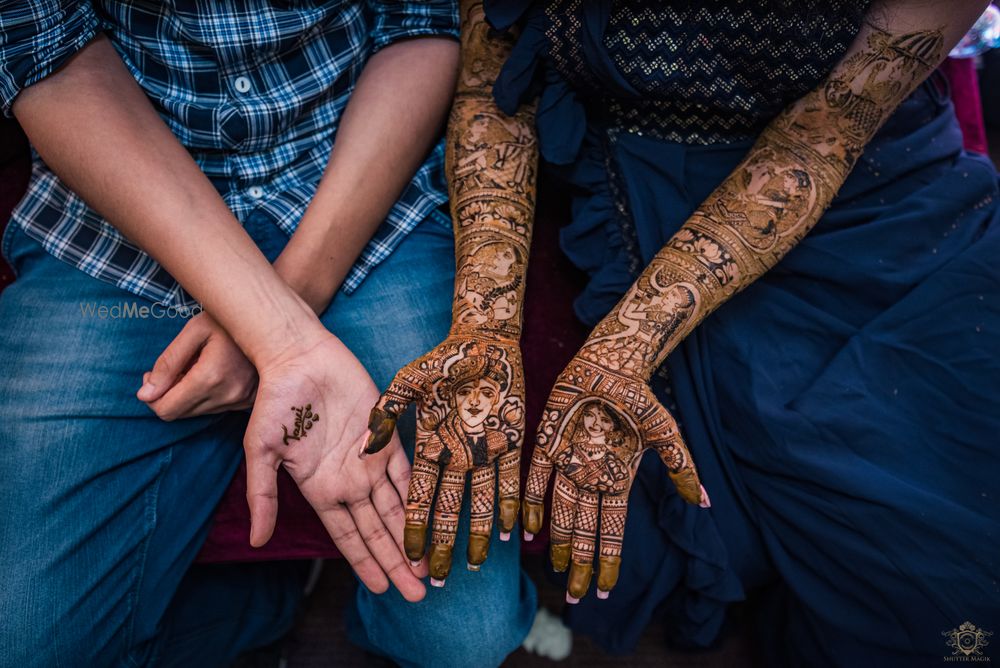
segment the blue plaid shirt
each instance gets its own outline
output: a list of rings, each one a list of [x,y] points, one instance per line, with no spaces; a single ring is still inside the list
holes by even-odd
[[[315,192],[330,154],[341,115],[369,56],[398,40],[422,36],[458,36],[457,0],[393,1],[389,0],[277,2],[262,0],[149,0],[134,2],[119,0],[0,0],[0,103],[6,116],[18,92],[53,72],[102,31],[106,34],[161,116],[213,183],[241,222],[253,211],[263,211],[285,232],[291,236]],[[13,213],[12,220],[52,254],[90,274],[162,304],[193,307],[194,302],[162,267],[127,239],[69,189],[36,154],[28,192]],[[417,224],[429,217],[447,226],[449,222],[438,208],[447,200],[443,174],[443,143],[439,143],[422,165],[354,265],[341,289],[351,293]]]

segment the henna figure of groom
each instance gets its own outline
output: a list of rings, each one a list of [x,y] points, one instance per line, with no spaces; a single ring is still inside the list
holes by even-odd
[[[456,468],[464,470],[486,465],[508,449],[509,440],[501,430],[487,426],[488,417],[496,415],[496,410],[509,388],[509,375],[499,360],[480,356],[463,358],[452,365],[442,389],[442,393],[449,403],[450,410],[421,450],[423,457],[447,467],[454,462]]]

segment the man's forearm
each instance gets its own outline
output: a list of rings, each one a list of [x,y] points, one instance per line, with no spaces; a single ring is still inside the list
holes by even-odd
[[[814,227],[848,176],[865,145],[907,95],[929,75],[982,10],[983,1],[935,5],[921,1],[874,4],[867,22],[844,58],[821,85],[788,108],[766,128],[744,160],[664,246],[615,309],[599,323],[580,353],[583,358],[632,376],[649,377],[679,342],[712,311],[769,270]]]
[[[390,45],[372,57],[366,65],[342,117],[328,166],[312,201],[299,226],[274,266],[280,274],[318,313],[325,309],[357,258],[426,157],[440,131],[452,97],[458,60],[458,45],[448,38],[419,38]]]
[[[62,69],[21,92],[12,109],[32,143],[49,167],[90,205],[132,241],[160,262],[227,330],[247,355],[258,365],[321,327],[306,305],[282,281],[233,216],[202,171],[162,121],[109,42],[102,36],[90,43]]]
[[[485,20],[480,2],[462,2],[462,64],[447,133],[447,172],[456,240],[456,274],[452,333],[481,334],[516,340],[521,336],[525,279],[534,213],[538,151],[534,127],[534,105],[525,105],[514,117],[504,115],[492,99],[492,86],[511,47],[512,36],[492,34]]]

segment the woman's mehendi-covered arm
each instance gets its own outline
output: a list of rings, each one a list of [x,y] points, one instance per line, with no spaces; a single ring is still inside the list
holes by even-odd
[[[865,24],[849,50],[822,84],[789,107],[768,125],[740,165],[720,185],[657,254],[625,296],[597,326],[579,354],[585,359],[631,376],[648,379],[673,348],[714,309],[769,270],[812,229],[836,195],[869,140],[904,99],[932,72],[982,9],[983,1],[957,3],[877,2],[870,11]]]
[[[461,68],[447,132],[446,168],[456,240],[456,274],[452,334],[492,337],[513,341],[520,339],[526,270],[535,205],[538,152],[534,126],[534,105],[525,105],[512,117],[498,110],[491,89],[512,46],[513,36],[492,31],[486,22],[480,2],[463,2]]]
[[[478,570],[487,557],[494,515],[494,498],[499,497],[500,540],[509,540],[519,506],[519,460],[524,431],[524,380],[519,345],[523,315],[524,286],[535,200],[537,157],[533,107],[526,107],[511,117],[500,111],[493,100],[492,86],[511,49],[513,37],[491,31],[486,23],[481,1],[464,0],[461,7],[462,36],[460,73],[446,137],[446,168],[456,240],[456,269],[453,323],[448,337],[430,352],[401,369],[370,415],[371,434],[363,452],[374,453],[388,442],[400,412],[411,402],[418,403],[416,448],[407,504],[404,543],[408,557],[415,562],[424,556],[427,530],[431,528],[429,567],[432,585],[441,586],[449,575],[467,473],[472,477],[472,508],[467,556],[468,569]]]
[[[821,85],[788,108],[768,126],[740,164],[664,246],[613,310],[601,321],[555,383],[543,414],[524,496],[524,526],[527,540],[542,527],[544,494],[551,475],[555,473],[550,547],[554,569],[569,570],[567,601],[575,603],[589,590],[595,554],[599,563],[598,597],[607,597],[617,581],[620,566],[628,493],[643,449],[656,449],[682,499],[710,508],[710,500],[673,418],[652,393],[647,381],[677,344],[716,308],[778,263],[816,224],[848,176],[867,142],[908,94],[925,79],[984,8],[985,2],[878,1],[874,4],[857,39]],[[580,461],[625,462],[628,479],[597,478],[573,460]],[[615,442],[598,438],[596,407],[601,409]],[[590,436],[580,430],[580,420],[592,420]]]

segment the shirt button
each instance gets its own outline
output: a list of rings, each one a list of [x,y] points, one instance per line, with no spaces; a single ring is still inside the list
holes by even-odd
[[[240,93],[246,93],[250,91],[251,87],[251,83],[250,79],[244,76],[240,76],[235,79],[234,84],[235,89]]]
[[[252,186],[247,191],[249,196],[254,199],[259,199],[263,197],[264,193],[263,189],[258,186]]]

